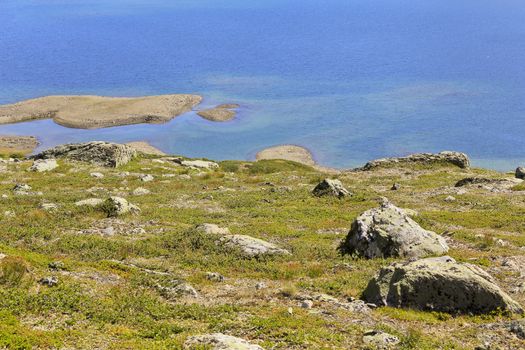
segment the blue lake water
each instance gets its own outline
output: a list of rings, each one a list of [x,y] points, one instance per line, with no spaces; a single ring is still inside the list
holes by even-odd
[[[170,93],[196,93],[205,96],[204,105],[235,101],[243,106],[236,121],[213,124],[190,113],[163,125],[138,125],[96,130],[78,130],[61,127],[48,120],[0,126],[0,134],[26,134],[38,136],[44,148],[60,143],[94,139],[118,141],[145,140],[170,153],[221,159],[252,159],[258,150],[278,144],[297,144],[311,149],[317,161],[326,166],[345,167],[359,165],[369,159],[426,151],[456,150],[468,153],[477,165],[508,170],[525,162],[525,6],[522,0],[191,0],[1,0],[0,5],[0,103],[10,103],[33,97],[55,94],[93,94],[113,96],[133,96]]]

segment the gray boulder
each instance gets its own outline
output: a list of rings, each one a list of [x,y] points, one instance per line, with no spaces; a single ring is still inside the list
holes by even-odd
[[[134,157],[136,156],[136,150],[130,146],[108,142],[100,141],[94,141],[92,142],[61,145],[32,156],[32,158],[37,159],[64,158],[77,161],[89,162],[96,165],[108,167],[118,167],[127,163]]]
[[[449,250],[444,238],[431,231],[425,230],[412,220],[404,210],[395,206],[386,200],[379,208],[371,209],[358,216],[352,224],[351,229],[345,240],[340,247],[342,254],[351,254],[368,258],[407,257],[417,258],[432,255],[443,255]]]
[[[430,153],[419,153],[410,155],[405,157],[385,158],[374,160],[369,162],[364,166],[357,170],[364,170],[366,171],[382,167],[391,167],[406,164],[419,164],[428,165],[441,163],[444,164],[451,164],[463,168],[470,168],[470,161],[467,155],[459,152],[444,151],[436,154]]]
[[[243,339],[219,333],[214,334],[210,334],[194,336],[188,338],[183,347],[185,349],[204,349],[204,348],[212,350],[265,350],[261,346],[250,343]]]
[[[332,196],[340,198],[347,196],[352,196],[351,192],[346,189],[343,185],[340,180],[334,179],[326,179],[321,182],[314,188],[312,192],[315,196],[319,197],[326,196]]]
[[[58,165],[55,159],[38,159],[34,161],[32,165],[29,169],[29,171],[38,172],[43,172],[50,171],[58,167]]]
[[[266,241],[249,236],[245,235],[226,235],[221,237],[220,240],[223,244],[229,247],[240,249],[243,254],[248,257],[256,257],[264,255],[290,255],[289,251],[286,250]]]
[[[494,311],[506,311],[514,313],[523,313],[522,307],[496,285],[492,277],[478,267],[470,264],[460,264],[450,257],[446,256],[438,258],[428,258],[405,263],[395,263],[380,270],[379,274],[370,281],[362,296],[365,301],[378,305],[432,311],[445,312],[455,314],[482,314]]]

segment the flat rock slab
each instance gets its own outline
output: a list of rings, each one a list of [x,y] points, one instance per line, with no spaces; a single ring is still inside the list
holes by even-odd
[[[129,146],[115,143],[100,141],[95,141],[91,142],[61,145],[42,152],[32,157],[33,159],[39,159],[65,158],[71,160],[87,162],[100,166],[109,167],[118,167],[126,164],[136,156],[136,150]]]
[[[343,253],[356,255],[368,258],[407,257],[415,258],[433,255],[442,255],[448,252],[448,246],[444,238],[433,232],[425,230],[409,217],[406,211],[386,201],[378,208],[371,209],[358,216],[352,224],[351,229],[340,248]]]
[[[452,258],[447,256],[438,258],[430,258],[404,263],[395,263],[380,270],[379,274],[370,281],[362,296],[365,301],[378,305],[421,310],[444,312],[455,314],[483,314],[495,311],[506,311],[514,313],[524,313],[521,306],[497,286],[493,278],[477,266],[458,263]]]
[[[227,246],[240,249],[243,254],[249,257],[255,257],[265,255],[289,255],[290,252],[275,245],[266,241],[260,239],[245,235],[236,235],[225,235],[220,238],[220,241]]]
[[[201,335],[189,337],[185,343],[183,348],[188,350],[197,349],[224,350],[265,350],[261,346],[249,343],[249,342],[243,339],[219,333],[213,334]]]
[[[461,168],[470,168],[470,160],[466,154],[458,152],[445,151],[436,154],[428,153],[422,153],[414,154],[404,157],[384,158],[371,161],[358,170],[363,170],[367,171],[383,167],[392,167],[407,164],[420,164],[425,165],[438,164],[438,163],[455,165]]]
[[[189,111],[195,106],[201,102],[202,98],[196,95],[162,95],[158,96],[135,97],[131,98],[94,96],[50,96],[27,100],[13,104],[0,105],[0,124],[5,124],[40,119],[52,119],[57,123],[66,127],[92,129],[123,125],[143,123],[164,123],[179,115]]]

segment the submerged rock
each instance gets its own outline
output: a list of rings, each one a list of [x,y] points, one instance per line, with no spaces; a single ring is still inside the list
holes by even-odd
[[[332,196],[340,198],[347,196],[352,196],[351,192],[346,189],[343,185],[340,180],[336,179],[325,179],[315,187],[312,192],[315,196],[319,197],[326,196]]]
[[[387,158],[379,159],[371,161],[358,170],[366,170],[366,171],[381,167],[388,167],[406,164],[418,164],[429,165],[438,163],[451,164],[463,168],[470,168],[470,161],[467,155],[459,152],[444,151],[436,154],[430,153],[423,153],[413,154],[405,157]]]
[[[118,167],[128,163],[132,158],[136,156],[136,151],[132,147],[125,145],[101,141],[94,141],[92,142],[82,143],[61,145],[40,153],[31,158],[37,159],[64,158],[79,161],[88,162],[96,165],[108,167]]]
[[[408,257],[422,257],[430,255],[442,255],[448,251],[448,245],[442,237],[431,231],[427,231],[421,227],[403,210],[386,201],[378,208],[371,209],[359,215],[352,224],[351,229],[339,250],[344,254],[353,254],[367,258]]]
[[[249,257],[255,257],[265,255],[286,255],[290,254],[288,251],[266,241],[260,239],[245,235],[226,235],[221,237],[220,241],[224,243],[227,246],[240,249],[243,254]]]
[[[482,314],[494,311],[507,311],[515,313],[523,313],[522,307],[496,285],[492,277],[475,265],[457,263],[454,259],[446,256],[438,258],[428,258],[406,263],[394,263],[382,269],[377,276],[372,279],[363,293],[363,300],[378,305],[432,311],[446,312],[454,314]]]
[[[250,343],[243,339],[219,333],[213,334],[201,335],[189,337],[185,343],[183,348],[188,350],[195,349],[204,349],[204,348],[212,350],[265,350],[261,346]]]
[[[58,165],[55,159],[39,159],[34,161],[32,165],[29,169],[29,171],[38,172],[43,172],[50,171],[58,167]]]

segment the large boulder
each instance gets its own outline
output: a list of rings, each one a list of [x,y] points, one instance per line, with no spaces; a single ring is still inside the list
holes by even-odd
[[[341,198],[352,195],[351,192],[346,189],[343,185],[340,180],[336,179],[324,179],[314,188],[312,192],[315,196],[319,197],[326,196],[331,196]]]
[[[525,179],[525,168],[523,167],[518,167],[515,172],[515,177],[519,179]]]
[[[118,167],[129,162],[137,153],[135,149],[127,145],[101,141],[94,141],[92,142],[61,145],[42,152],[31,158],[38,159],[63,158],[72,160],[88,162],[96,165],[108,167]]]
[[[210,334],[194,336],[188,338],[184,345],[183,349],[204,349],[204,348],[212,350],[265,350],[261,346],[250,343],[243,339],[219,333],[214,334]]]
[[[443,255],[449,250],[444,238],[431,231],[425,230],[409,217],[405,211],[386,201],[380,207],[371,209],[359,215],[352,224],[351,229],[345,240],[340,247],[342,254],[351,254],[369,258],[406,257],[422,257],[430,255]]]
[[[444,151],[436,154],[430,153],[420,153],[414,154],[404,157],[386,158],[374,160],[369,162],[358,170],[370,170],[381,167],[389,167],[406,164],[418,164],[429,165],[438,163],[455,165],[461,168],[470,168],[470,161],[467,155],[459,152]]]
[[[457,314],[482,314],[494,311],[506,311],[514,313],[523,313],[522,307],[496,285],[492,277],[478,267],[470,264],[461,264],[447,256],[436,258],[428,258],[405,263],[394,263],[382,269],[377,276],[370,281],[362,296],[365,301],[378,305]]]

